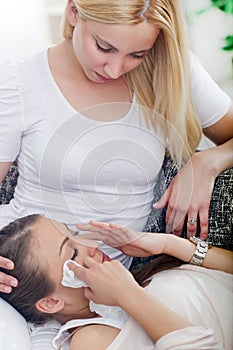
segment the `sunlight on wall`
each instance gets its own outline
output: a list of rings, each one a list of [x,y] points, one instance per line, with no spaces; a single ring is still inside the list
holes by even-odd
[[[19,58],[30,55],[46,47],[50,42],[50,36],[45,9],[45,4],[46,0],[12,0],[8,1],[4,0],[0,0],[0,44],[1,50],[0,61],[15,58]]]
[[[28,56],[45,48],[49,45],[56,43],[61,40],[60,31],[60,21],[67,0],[0,0],[0,46],[1,50],[0,61],[15,58]],[[200,59],[207,71],[209,72],[216,82],[220,83],[221,87],[233,97],[232,63],[231,62],[232,52],[225,52],[221,50],[223,37],[232,31],[233,20],[233,16],[228,17],[218,9],[214,8],[201,15],[194,15],[197,11],[210,5],[210,0],[182,0],[185,12],[188,14],[188,22],[191,41],[191,47],[193,51]]]
[[[232,33],[233,23],[233,16],[225,13],[217,8],[210,8],[211,3],[209,0],[182,0],[184,5],[185,12],[187,13],[187,17],[192,49],[199,58],[206,69],[217,82],[220,83],[232,78],[232,51],[228,52],[221,49],[224,45],[224,37]],[[209,8],[201,14],[197,14],[197,12],[203,9]]]

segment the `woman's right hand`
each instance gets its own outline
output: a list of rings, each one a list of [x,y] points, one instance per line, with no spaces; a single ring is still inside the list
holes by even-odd
[[[2,272],[0,272],[0,292],[9,293],[12,291],[12,287],[16,287],[18,285],[18,281],[13,277]],[[0,256],[0,268],[3,268],[10,271],[14,269],[14,263],[10,260]]]
[[[112,306],[121,306],[122,300],[126,297],[126,293],[131,296],[134,295],[135,289],[141,288],[137,283],[130,272],[117,260],[114,260],[101,263],[96,262],[93,258],[89,257],[85,257],[83,260],[83,267],[80,267],[73,264],[68,264],[69,268],[74,272],[77,278],[85,282],[89,286],[84,288],[84,294],[86,298],[91,300],[96,303],[101,304]]]

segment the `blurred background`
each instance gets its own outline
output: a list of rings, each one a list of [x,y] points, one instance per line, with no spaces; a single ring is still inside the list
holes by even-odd
[[[30,55],[48,46],[61,40],[60,29],[60,22],[67,0],[0,0],[0,45],[1,51],[0,60],[6,60],[18,57],[22,57]],[[232,62],[233,50],[223,50],[225,38],[233,35],[233,0],[182,0],[190,34],[190,45],[195,54],[200,58],[204,66],[216,81],[233,97],[233,81]]]
[[[220,86],[233,98],[233,70],[232,66],[233,46],[233,0],[182,0],[190,35],[190,45],[195,54],[199,57],[206,69]],[[59,42],[61,40],[60,29],[60,22],[67,0],[0,0],[0,60],[2,61],[27,56],[43,49],[49,45]],[[225,41],[228,36],[228,42]]]
[[[233,98],[233,0],[182,0],[190,37],[190,46],[192,50],[200,59],[205,68],[219,85],[225,91]],[[22,58],[33,54],[45,48],[62,40],[60,26],[61,21],[67,0],[0,0],[0,61],[5,61],[17,58]],[[203,136],[199,148],[204,149],[213,146],[212,142]]]

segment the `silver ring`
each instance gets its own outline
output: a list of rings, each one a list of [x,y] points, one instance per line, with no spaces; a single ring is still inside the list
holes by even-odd
[[[195,225],[196,224],[198,220],[196,219],[190,219],[189,222],[191,225]]]

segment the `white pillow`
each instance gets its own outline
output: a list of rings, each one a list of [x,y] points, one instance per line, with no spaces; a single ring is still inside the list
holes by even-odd
[[[60,323],[54,320],[51,320],[41,325],[37,325],[30,323],[28,325],[30,330],[31,350],[54,350],[55,348],[53,345],[53,340],[55,336],[57,336],[58,333],[60,329],[61,325]],[[65,349],[64,350],[67,348],[61,347]]]
[[[31,348],[30,340],[28,330],[27,324],[24,318],[10,305],[2,299],[0,297],[0,349],[9,350],[30,350]]]

